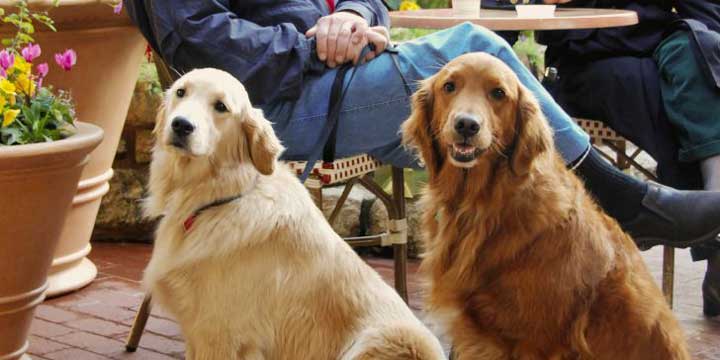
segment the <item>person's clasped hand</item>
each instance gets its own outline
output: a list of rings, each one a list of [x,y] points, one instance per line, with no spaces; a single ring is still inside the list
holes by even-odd
[[[357,65],[362,49],[369,43],[374,44],[375,49],[367,54],[365,60],[369,61],[384,51],[390,42],[389,32],[386,27],[380,26],[369,27],[366,20],[359,15],[352,12],[339,11],[319,19],[315,25],[306,32],[307,37],[315,37],[318,58],[331,68],[351,61]]]

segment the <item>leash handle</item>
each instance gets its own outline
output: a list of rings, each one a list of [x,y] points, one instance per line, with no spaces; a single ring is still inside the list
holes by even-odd
[[[360,62],[356,65],[349,63],[342,66],[337,73],[331,91],[327,120],[318,140],[319,145],[313,150],[308,158],[306,166],[299,178],[303,184],[312,170],[316,161],[322,157],[324,162],[331,162],[335,160],[336,137],[339,119],[342,103],[346,94],[359,67],[365,64],[364,59],[370,51],[375,51],[375,44],[369,44],[361,50],[360,58]],[[347,73],[351,68],[350,77],[346,85],[343,87],[344,80]]]

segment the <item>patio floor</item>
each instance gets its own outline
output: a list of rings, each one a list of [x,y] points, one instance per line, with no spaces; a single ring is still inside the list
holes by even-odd
[[[89,360],[98,359],[183,359],[184,346],[179,329],[170,317],[159,309],[154,310],[136,353],[124,352],[124,342],[134,318],[135,312],[144,297],[139,287],[139,280],[152,250],[151,245],[95,243],[90,257],[99,268],[98,278],[89,286],[73,294],[45,301],[37,310],[32,329],[29,352],[33,359]],[[675,311],[685,329],[694,359],[720,359],[720,319],[707,319],[703,317],[700,288],[704,271],[704,263],[692,263],[686,250],[676,252]],[[419,312],[421,308],[416,262],[411,262],[409,272],[410,305]],[[662,252],[659,247],[644,253],[644,257],[658,282],[660,278]],[[387,259],[367,258],[368,262],[388,280],[392,282],[392,261]]]

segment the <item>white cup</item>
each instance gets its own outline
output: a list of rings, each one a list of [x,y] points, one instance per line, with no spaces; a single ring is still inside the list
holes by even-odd
[[[479,17],[481,2],[481,0],[452,0],[453,15],[463,17]]]

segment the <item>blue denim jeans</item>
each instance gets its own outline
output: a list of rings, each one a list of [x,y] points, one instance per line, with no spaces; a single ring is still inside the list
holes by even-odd
[[[373,60],[358,67],[354,78],[350,82],[351,69],[345,78],[348,90],[343,101],[338,125],[336,153],[339,157],[368,153],[385,163],[401,167],[417,167],[416,158],[401,146],[400,124],[407,119],[411,111],[409,98],[403,80],[389,53],[385,53]],[[400,70],[413,92],[418,81],[431,76],[450,60],[468,52],[485,52],[500,58],[515,71],[522,83],[532,91],[539,100],[543,111],[554,131],[555,144],[568,164],[581,157],[589,147],[589,138],[555,102],[514,53],[512,49],[502,38],[482,27],[466,23],[452,28],[400,44],[396,48]],[[287,149],[283,157],[290,160],[307,159],[310,153],[322,145],[318,139],[326,121],[331,87],[337,70],[329,70],[319,76],[306,78],[302,95],[297,101],[275,103],[264,107],[265,114],[274,124],[275,130]]]

